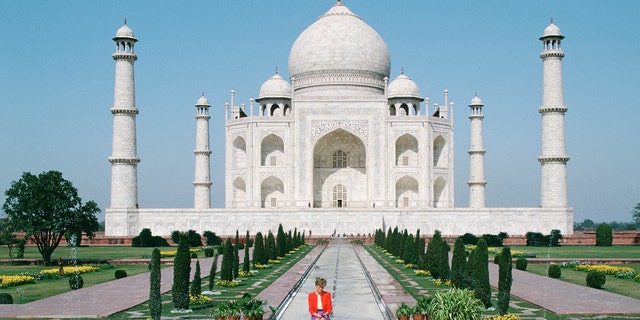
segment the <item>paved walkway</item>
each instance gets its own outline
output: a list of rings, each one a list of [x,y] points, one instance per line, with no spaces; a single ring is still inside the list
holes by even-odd
[[[106,317],[119,311],[131,308],[148,300],[149,274],[145,273],[120,279],[43,299],[26,304],[2,305],[0,309],[0,318],[95,318]],[[514,280],[511,292],[514,296],[559,314],[640,314],[640,300],[629,298],[619,295],[521,271],[514,268],[513,273]],[[389,274],[360,246],[356,246],[355,250],[362,260],[375,283],[385,303],[394,311],[401,302],[416,303]],[[278,305],[290,291],[310,264],[320,253],[322,247],[317,247],[306,257],[261,293],[258,298],[267,300],[269,305]],[[336,289],[336,316],[348,318],[341,312],[354,304],[344,304],[348,295],[371,294],[371,288],[358,285],[358,292],[341,291],[339,274],[353,272],[351,263],[346,263],[352,257],[341,255],[339,259],[344,259],[345,263],[336,263],[338,277],[327,276],[330,285],[334,278],[338,279]],[[161,292],[170,291],[173,275],[173,268],[164,268],[162,272]],[[497,286],[498,266],[490,262],[491,286]],[[204,275],[209,271],[213,258],[199,259]],[[327,251],[333,247],[344,247],[340,251],[347,252],[348,245],[340,246],[335,244],[328,246]],[[309,288],[302,287],[301,292],[311,292]],[[328,260],[320,265],[330,265],[332,261]],[[318,272],[329,271],[319,267]],[[192,273],[195,268],[195,260],[192,264]],[[350,315],[349,319],[358,319]],[[348,284],[350,280],[343,280]]]

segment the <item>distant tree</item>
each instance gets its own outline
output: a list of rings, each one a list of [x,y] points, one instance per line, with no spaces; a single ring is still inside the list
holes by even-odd
[[[206,239],[206,244],[211,246],[216,245],[222,245],[222,239],[213,232],[209,231],[205,231],[203,234],[203,235]]]
[[[201,276],[201,269],[199,261],[200,260],[196,261],[195,269],[193,281],[191,282],[190,291],[190,295],[194,295],[197,296],[201,295],[202,291],[202,286],[201,288],[202,283]]]
[[[424,251],[425,247],[424,239],[421,239],[420,233],[420,229],[418,229],[416,233],[416,234],[412,251],[413,251],[413,255],[414,255],[412,263],[414,264],[418,264],[418,262],[422,255],[424,255]]]
[[[35,175],[25,172],[20,180],[12,182],[10,187],[5,193],[6,199],[2,207],[8,218],[8,224],[11,230],[25,232],[36,245],[46,265],[51,265],[51,256],[67,232],[84,232],[91,238],[98,229],[99,224],[95,215],[100,211],[95,201],[89,201],[83,204],[82,200],[78,195],[77,190],[70,181],[64,179],[59,171],[50,171]]]
[[[451,267],[451,281],[454,287],[459,288],[465,288],[464,275],[466,264],[466,253],[462,237],[458,237],[455,242],[453,252]]]
[[[152,251],[150,266],[149,270],[150,272],[150,284],[149,303],[150,315],[151,319],[156,320],[160,320],[161,318],[162,307],[161,290],[161,283],[160,260],[160,253],[159,249],[155,248]]]
[[[190,256],[187,235],[184,233],[180,233],[177,251],[174,260],[174,268],[172,292],[172,301],[175,309],[180,310],[189,309],[189,288],[190,266]]]
[[[574,225],[574,229],[577,230],[591,230],[595,229],[597,225],[591,220],[590,219],[586,219],[581,222],[582,223],[577,223],[577,221]]]
[[[640,203],[637,203],[632,211],[632,217],[635,222],[639,227],[640,225]]]
[[[201,247],[202,245],[202,239],[201,235],[194,230],[188,230],[187,233],[188,243],[189,247]]]
[[[498,291],[497,304],[500,315],[504,315],[508,313],[509,309],[510,293],[513,279],[512,274],[512,261],[511,252],[509,247],[504,247],[501,252],[501,257],[499,263],[499,270]]]
[[[597,225],[596,232],[596,246],[611,246],[613,241],[613,234],[612,229],[608,224],[604,223]]]
[[[474,235],[470,233],[466,233],[462,236],[461,237],[465,245],[476,245],[478,240],[478,238]]]
[[[214,286],[215,282],[215,277],[217,270],[217,265],[219,254],[215,252],[212,264],[210,269],[209,276],[209,281],[208,285],[209,291],[213,291]]]
[[[552,246],[559,246],[559,240],[563,238],[563,237],[560,230],[558,229],[553,229],[550,234],[549,237],[549,245]]]
[[[8,248],[8,264],[12,266],[12,250],[13,246],[17,243],[17,239],[15,235],[11,232],[7,230],[4,230],[0,235],[0,245],[6,245]]]
[[[236,230],[235,243],[234,247],[233,262],[233,279],[234,279],[238,278],[239,274],[239,248],[240,244],[239,239],[239,232],[240,231]]]

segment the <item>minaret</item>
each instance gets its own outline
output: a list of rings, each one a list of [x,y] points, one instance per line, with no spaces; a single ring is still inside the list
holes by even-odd
[[[135,102],[134,66],[137,56],[134,52],[134,45],[137,41],[132,31],[126,24],[126,19],[124,25],[118,29],[116,35],[113,39],[116,44],[116,51],[112,55],[116,65],[115,72],[114,103],[111,109],[113,116],[113,131],[112,154],[108,161],[112,164],[111,197],[110,208],[138,208],[138,193],[137,166],[140,161],[137,155],[136,124],[136,117],[138,113]]]
[[[539,38],[543,43],[543,50],[540,55],[543,62],[543,79],[542,104],[539,108],[542,118],[541,154],[538,159],[541,164],[541,207],[567,207],[567,183],[566,164],[569,159],[566,153],[565,144],[565,136],[564,115],[567,109],[563,102],[562,71],[562,60],[564,56],[561,46],[561,41],[564,37],[557,26],[552,22],[545,28],[543,36]]]
[[[196,144],[194,152],[195,156],[195,178],[193,183],[194,187],[194,209],[205,209],[210,208],[210,187],[212,183],[210,180],[210,156],[212,152],[209,147],[209,118],[210,120],[209,109],[210,105],[208,101],[203,95],[197,102],[196,106]]]
[[[484,155],[486,152],[483,145],[482,123],[484,116],[482,112],[483,103],[477,95],[471,101],[469,107],[471,112],[469,116],[470,122],[470,148],[468,152],[470,156],[470,177],[468,182],[469,188],[469,208],[485,208],[485,187],[486,183],[484,172]]]

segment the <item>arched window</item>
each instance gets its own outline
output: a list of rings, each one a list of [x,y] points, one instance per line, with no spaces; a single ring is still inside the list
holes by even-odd
[[[341,184],[339,184],[333,187],[333,207],[346,207],[347,205],[347,191],[345,187]]]
[[[345,168],[348,166],[347,155],[346,153],[341,150],[337,150],[333,155],[333,168]]]

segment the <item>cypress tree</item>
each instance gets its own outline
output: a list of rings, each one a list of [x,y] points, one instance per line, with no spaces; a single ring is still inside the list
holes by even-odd
[[[414,263],[414,252],[413,247],[414,249],[414,241],[412,233],[411,235],[410,235],[406,238],[403,253],[403,260],[404,260],[406,264],[413,263]]]
[[[264,245],[262,236],[261,232],[258,232],[255,237],[253,253],[253,264],[261,264],[263,263],[264,251]]]
[[[281,224],[279,224],[276,241],[276,256],[280,257],[284,257],[284,255],[286,252],[286,237]]]
[[[233,281],[233,261],[234,253],[230,238],[227,238],[225,242],[223,253],[222,263],[221,268],[220,279],[222,280]]]
[[[150,269],[150,291],[149,298],[150,318],[153,320],[160,320],[161,316],[162,309],[161,288],[160,256],[160,251],[158,248],[154,248],[152,252],[151,258]]]
[[[475,296],[482,301],[487,308],[491,306],[491,289],[489,279],[488,262],[488,249],[486,241],[484,238],[480,238],[476,248],[475,261],[474,265],[475,269],[473,273],[474,281],[474,288]]]
[[[440,244],[438,248],[439,249],[438,254],[439,263],[438,264],[439,272],[438,272],[441,280],[446,280],[450,278],[449,256],[448,252],[450,251],[450,247],[447,242],[442,238]]]
[[[466,255],[463,238],[458,237],[455,242],[454,246],[453,253],[451,268],[451,281],[454,287],[462,289],[465,288],[464,279],[465,268],[467,263],[466,259]]]
[[[215,282],[215,277],[217,270],[217,263],[219,255],[218,254],[216,250],[216,253],[214,253],[213,261],[210,270],[209,277],[209,281],[208,285],[209,291],[213,291],[214,286]]]
[[[246,274],[247,273],[250,271],[250,265],[249,248],[248,243],[249,245],[249,231],[247,230],[246,234],[246,238],[244,252],[243,270]]]
[[[390,227],[388,228],[387,234],[385,238],[383,247],[389,252],[391,252],[391,248],[392,244],[391,239],[392,241],[392,231]]]
[[[509,247],[504,247],[501,253],[501,257],[499,263],[498,298],[498,303],[497,301],[498,310],[501,315],[507,314],[509,310],[510,292],[513,279],[512,276],[512,261],[511,252]]]
[[[424,252],[422,251],[421,253],[420,248],[420,229],[418,229],[416,234],[413,249],[413,259],[412,263],[417,264],[419,260],[419,259]]]
[[[440,267],[439,265],[441,261],[440,256],[441,234],[439,230],[436,230],[432,238],[427,245],[427,250],[425,256],[427,270],[429,271],[434,279],[440,279]]]
[[[265,246],[265,250],[267,254],[267,259],[275,260],[277,257],[276,250],[276,246],[275,239],[270,230],[269,233],[267,237],[266,245]]]
[[[192,282],[191,281],[190,295],[194,295],[197,296],[201,295],[202,291],[201,284],[201,270],[199,260],[196,263],[195,267],[194,278]]]
[[[234,279],[238,278],[239,274],[239,265],[240,267],[239,260],[239,245],[237,242],[235,246],[233,246],[233,266],[232,264],[233,270],[233,279]]]
[[[188,244],[188,239],[185,233],[180,233],[179,238],[179,243],[174,261],[174,268],[172,292],[172,300],[175,309],[180,310],[189,309],[189,287],[190,265],[190,256]]]

